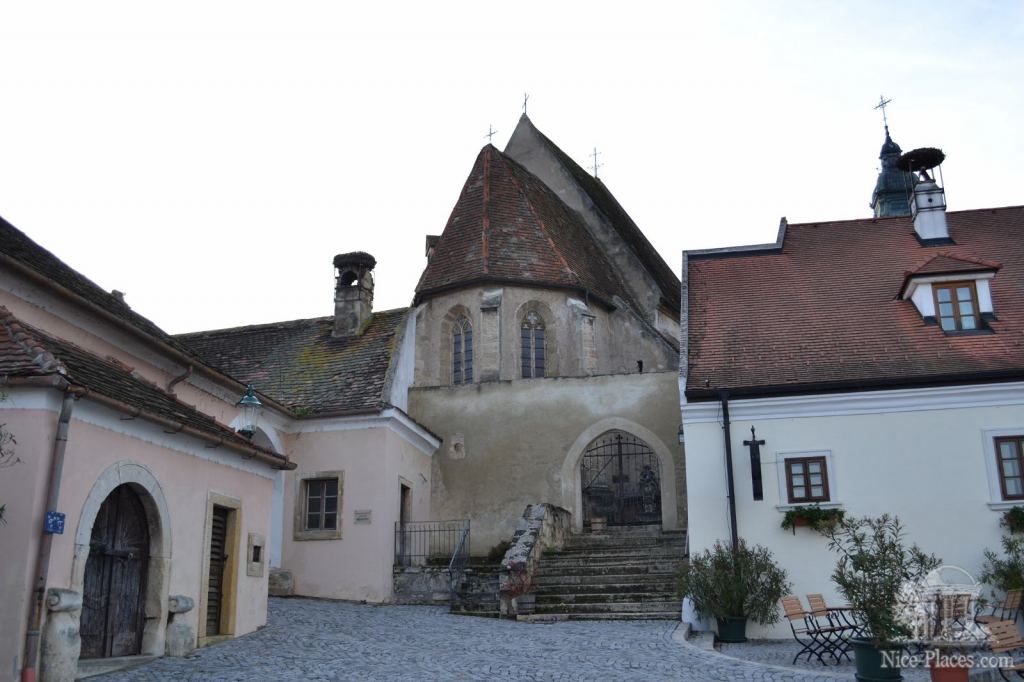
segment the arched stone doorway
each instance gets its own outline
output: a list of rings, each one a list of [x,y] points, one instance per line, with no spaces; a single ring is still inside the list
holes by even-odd
[[[595,519],[610,526],[629,526],[661,524],[661,475],[659,458],[650,445],[636,436],[621,430],[611,430],[593,440],[584,451],[580,461],[580,474],[582,501],[583,525],[588,528]]]
[[[149,523],[140,495],[131,484],[122,484],[113,490],[101,505],[92,527],[89,552],[85,567],[83,602],[80,625],[81,647],[80,657],[84,659],[140,655],[145,622],[145,593],[149,554]]]
[[[583,498],[582,460],[588,448],[606,433],[620,431],[635,437],[647,444],[657,457],[660,498],[660,515],[661,525],[664,530],[675,530],[678,526],[677,514],[678,506],[676,487],[676,466],[672,451],[653,431],[638,423],[622,417],[607,417],[596,422],[581,432],[567,451],[561,470],[562,505],[573,512],[573,529],[578,532],[583,530],[585,512]]]

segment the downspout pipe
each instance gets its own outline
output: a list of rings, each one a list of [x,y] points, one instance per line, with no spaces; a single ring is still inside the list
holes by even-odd
[[[37,675],[39,652],[39,645],[43,606],[50,562],[53,537],[50,533],[42,532],[36,563],[35,585],[32,596],[29,619],[27,624],[21,676],[22,682],[35,682]],[[61,484],[70,422],[75,403],[75,395],[67,390],[63,396],[53,448],[45,511],[56,511],[59,505]]]
[[[728,500],[730,520],[731,541],[733,552],[738,551],[739,544],[736,507],[732,451],[731,444],[731,425],[729,413],[729,392],[721,388],[718,393],[721,403],[723,422],[723,429],[727,478]]]

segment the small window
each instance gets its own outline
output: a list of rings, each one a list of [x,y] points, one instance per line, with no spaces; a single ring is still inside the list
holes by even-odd
[[[543,319],[535,312],[530,312],[525,316],[521,328],[521,352],[522,378],[528,378],[541,377],[545,376],[545,329]]]
[[[963,282],[941,283],[932,284],[935,297],[936,314],[942,329],[947,332],[966,331],[973,331],[980,328],[976,287],[975,283],[970,281]]]
[[[995,438],[996,457],[1002,495],[1004,500],[1019,500],[1024,499],[1024,436]]]
[[[330,479],[306,479],[305,484],[305,521],[304,530],[337,530],[338,500],[338,479]]]
[[[825,457],[810,457],[804,458],[785,459],[785,466],[786,479],[789,503],[796,504],[811,502],[826,502],[830,500],[829,492],[827,466]]]
[[[458,318],[455,323],[452,338],[452,367],[453,373],[452,380],[453,384],[473,383],[473,335],[472,328],[467,318],[463,316]]]

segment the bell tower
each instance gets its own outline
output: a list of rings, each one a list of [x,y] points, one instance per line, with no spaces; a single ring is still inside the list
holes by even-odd
[[[900,146],[893,141],[886,124],[885,129],[885,140],[879,155],[881,167],[871,199],[870,204],[876,218],[911,215],[910,200],[914,190],[915,174],[899,169],[896,164],[902,153]]]

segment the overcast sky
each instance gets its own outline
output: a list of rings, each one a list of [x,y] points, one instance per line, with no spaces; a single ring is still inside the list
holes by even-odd
[[[682,249],[772,241],[783,214],[793,223],[866,217],[883,137],[881,115],[872,109],[881,94],[894,99],[888,110],[893,138],[904,148],[939,146],[947,152],[944,175],[951,210],[1024,203],[1021,154],[1024,149],[1024,3],[921,2],[577,3],[573,2],[349,2],[3,3],[0,15],[0,215],[103,287],[125,291],[132,307],[172,333],[332,314],[332,256],[361,249],[378,257],[376,310],[408,305],[424,262],[423,235],[440,233],[491,124],[502,149],[521,114],[524,91],[533,123],[584,167],[594,146],[600,151],[600,176],[678,274]]]

